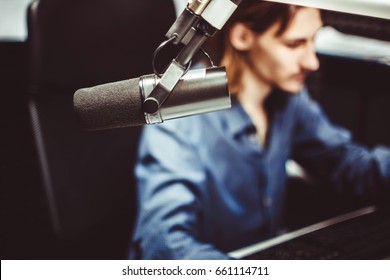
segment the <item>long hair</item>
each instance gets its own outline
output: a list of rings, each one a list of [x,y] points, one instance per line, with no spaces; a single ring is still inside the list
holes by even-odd
[[[261,34],[268,30],[274,23],[279,23],[279,28],[276,34],[278,36],[282,35],[288,27],[299,6],[295,6],[259,0],[243,0],[237,9],[225,25],[223,29],[207,42],[206,48],[218,65],[222,65],[226,67],[228,82],[229,80],[229,87],[232,94],[239,92],[241,85],[241,79],[244,66],[246,53],[235,49],[231,44],[229,38],[230,30],[235,23],[242,23],[256,33]]]

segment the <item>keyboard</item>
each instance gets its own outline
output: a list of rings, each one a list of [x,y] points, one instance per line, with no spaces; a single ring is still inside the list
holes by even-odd
[[[325,259],[390,259],[390,213],[378,211],[373,206],[363,209],[319,223],[291,233],[286,234],[258,244],[240,251],[232,252],[230,255],[237,258],[254,260],[265,259],[314,259],[318,260]]]

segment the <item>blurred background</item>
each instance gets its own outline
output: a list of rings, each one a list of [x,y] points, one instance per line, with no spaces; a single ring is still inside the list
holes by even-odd
[[[79,128],[72,110],[72,95],[78,88],[150,74],[153,50],[164,40],[164,35],[188,1],[164,0],[39,0],[0,0],[0,57],[1,131],[0,159],[1,217],[0,221],[1,241],[0,254],[2,259],[126,259],[136,211],[134,180],[132,173],[140,128],[127,128],[97,132],[85,132]],[[320,102],[332,121],[351,130],[357,142],[370,147],[377,145],[390,145],[390,48],[390,20],[330,11],[323,11],[324,23],[334,29],[324,29],[316,45],[322,68],[309,78],[308,84],[314,98]],[[292,195],[290,207],[295,209],[292,228],[335,214],[324,210],[313,200],[310,206],[295,200],[302,195]],[[307,217],[306,207],[315,206],[320,209]],[[218,56],[218,48],[210,52]],[[168,60],[174,54],[166,54]],[[344,206],[336,211],[344,211]]]

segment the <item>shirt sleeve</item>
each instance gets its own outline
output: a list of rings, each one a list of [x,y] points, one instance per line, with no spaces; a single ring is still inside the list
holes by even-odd
[[[136,174],[138,182],[139,202],[139,214],[135,237],[135,241],[141,253],[141,258],[146,259],[229,259],[226,254],[216,249],[212,244],[208,244],[201,241],[201,217],[206,213],[202,213],[202,196],[205,186],[206,175],[198,156],[195,147],[191,143],[191,131],[187,128],[197,129],[190,124],[182,128],[176,125],[177,121],[171,121],[170,123],[144,128],[144,133],[140,144],[139,161],[136,170]]]
[[[384,192],[388,193],[390,189],[390,149],[385,147],[376,147],[370,150],[352,142],[350,133],[346,130],[331,124],[317,103],[311,100],[305,91],[299,98],[296,115],[297,116],[294,133],[293,154],[293,158],[303,166],[309,173],[326,180],[338,191],[376,199],[380,197]]]

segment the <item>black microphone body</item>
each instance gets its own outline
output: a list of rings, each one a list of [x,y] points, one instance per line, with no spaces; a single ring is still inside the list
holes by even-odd
[[[96,130],[116,128],[149,124],[160,123],[165,120],[230,108],[231,104],[226,75],[224,67],[215,67],[213,68],[192,70],[182,77],[161,107],[155,114],[149,114],[143,111],[143,103],[153,89],[159,82],[159,77],[153,74],[127,80],[105,84],[77,90],[74,96],[74,110],[83,128],[90,130]]]

